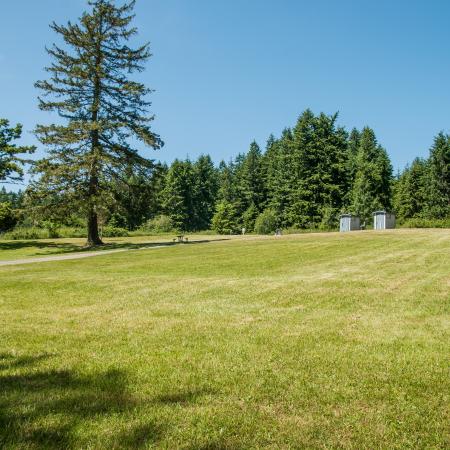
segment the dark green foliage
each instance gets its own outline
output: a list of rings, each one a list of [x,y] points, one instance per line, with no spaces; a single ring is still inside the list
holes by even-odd
[[[193,228],[196,230],[205,230],[210,228],[212,218],[214,214],[219,185],[218,180],[218,175],[210,156],[208,155],[201,155],[193,165],[193,196],[194,220]]]
[[[299,118],[293,131],[286,129],[279,141],[271,139],[266,154],[266,159],[269,205],[273,208],[280,220],[282,226],[293,226],[303,228],[320,226],[325,209],[339,210],[343,204],[347,182],[347,133],[341,128],[336,127],[337,115],[329,116],[322,114],[316,117],[310,110],[306,110]]]
[[[0,182],[5,181],[11,182],[23,180],[23,164],[27,161],[18,155],[34,153],[35,149],[35,146],[18,146],[12,142],[21,137],[22,131],[22,125],[18,124],[14,127],[9,127],[9,121],[5,119],[0,119]]]
[[[219,186],[218,174],[210,157],[201,155],[196,162],[175,160],[168,171],[165,181],[165,187],[162,193],[163,203],[163,210],[169,216],[174,227],[181,231],[192,231],[205,230],[210,228],[217,198],[217,194]]]
[[[17,222],[17,218],[11,205],[9,202],[0,202],[0,232],[4,232],[14,228]]]
[[[287,211],[292,199],[292,191],[295,185],[296,179],[293,169],[292,158],[293,135],[290,129],[284,129],[280,140],[274,140],[272,136],[268,142],[265,157],[266,177],[268,201],[270,206],[276,213],[279,218],[281,225],[285,227],[290,225],[290,219],[287,214]]]
[[[172,164],[168,171],[165,183],[165,187],[163,193],[163,207],[164,211],[170,218],[175,229],[182,231],[186,231],[194,229],[195,221],[193,196],[194,194],[194,176],[192,163],[188,160],[185,161],[175,160]]]
[[[255,222],[255,232],[258,234],[270,234],[276,231],[278,223],[277,216],[275,211],[271,209],[267,209],[258,216]]]
[[[263,164],[261,152],[259,147],[255,141],[253,141],[250,146],[249,152],[245,155],[239,168],[237,177],[238,189],[240,200],[241,198],[242,207],[246,210],[252,207],[258,211],[262,211],[265,202],[266,194],[266,190],[264,180]]]
[[[374,210],[391,209],[392,167],[386,152],[377,142],[374,131],[367,126],[361,132],[356,160],[355,175],[352,192],[352,212],[360,216],[361,220],[367,222],[371,220]]]
[[[450,136],[440,133],[436,137],[433,146],[430,151],[429,164],[429,173],[428,171],[429,181],[427,195],[427,204],[425,209],[426,214],[429,218],[442,219],[450,216]]]
[[[24,195],[22,191],[14,192],[8,192],[5,187],[2,187],[2,189],[0,189],[0,202],[5,202],[10,203],[11,207],[15,209],[22,207]]]
[[[128,46],[128,42],[136,33],[136,29],[130,26],[133,16],[134,1],[118,6],[110,0],[93,0],[89,2],[92,10],[84,13],[78,23],[63,26],[52,23],[51,28],[64,39],[65,49],[54,45],[48,51],[53,63],[46,69],[51,78],[36,83],[36,87],[43,92],[38,102],[41,110],[57,112],[63,123],[37,126],[35,131],[38,138],[48,149],[48,156],[37,162],[34,172],[41,177],[32,186],[35,199],[45,206],[51,205],[54,212],[59,206],[63,212],[66,207],[75,208],[86,217],[88,224],[88,244],[99,244],[98,223],[103,209],[107,210],[111,200],[111,183],[122,178],[130,172],[135,176],[141,168],[152,169],[153,163],[140,155],[134,145],[135,141],[154,148],[161,147],[162,141],[149,129],[153,116],[147,112],[150,104],[145,97],[151,91],[141,83],[130,79],[129,74],[143,70],[143,65],[150,56],[148,43],[134,49]]]
[[[421,217],[427,202],[427,195],[428,175],[429,169],[426,161],[417,158],[412,162],[411,166],[407,166],[396,182],[393,199],[394,209],[400,222],[408,219]]]
[[[254,230],[255,222],[258,216],[259,212],[258,208],[256,207],[254,203],[252,203],[243,214],[242,219],[243,227],[245,228],[246,232],[253,232]]]
[[[162,209],[162,191],[164,187],[165,179],[168,170],[166,166],[161,164],[156,164],[150,168],[143,168],[136,173],[129,169],[123,178],[112,183],[111,188],[115,203],[111,207],[114,212],[108,222],[108,224],[133,230],[137,228],[146,221],[160,213]]]
[[[217,204],[216,211],[213,217],[212,222],[212,229],[220,234],[234,234],[238,232],[239,228],[237,224],[237,215],[236,210],[233,203],[225,201],[222,201]]]

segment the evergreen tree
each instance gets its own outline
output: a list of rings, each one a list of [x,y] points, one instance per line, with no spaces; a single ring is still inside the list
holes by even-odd
[[[430,151],[429,164],[429,183],[427,195],[427,203],[426,210],[428,217],[433,218],[442,219],[450,216],[450,136],[441,132],[435,138],[433,146]]]
[[[353,128],[349,135],[347,150],[347,172],[344,203],[345,208],[347,208],[351,205],[352,201],[352,194],[357,168],[357,157],[360,144],[361,133],[355,128]]]
[[[267,151],[264,157],[267,170],[266,177],[267,194],[269,207],[274,211],[278,218],[281,226],[289,226],[292,224],[287,213],[292,194],[292,189],[295,184],[296,178],[292,161],[293,137],[291,129],[287,128],[283,130],[281,138],[277,140],[271,140],[268,145]]]
[[[12,142],[21,137],[22,131],[22,125],[18,124],[14,127],[10,127],[8,119],[0,119],[0,183],[6,181],[10,182],[21,181],[23,178],[23,165],[26,161],[18,155],[32,153],[36,150],[34,146],[18,146]]]
[[[216,211],[213,217],[212,222],[212,227],[217,233],[222,234],[233,234],[238,231],[237,220],[236,216],[237,216],[234,204],[230,202],[226,201],[220,201],[216,207]]]
[[[421,217],[425,207],[428,169],[427,162],[417,157],[413,162],[410,167],[406,167],[404,171],[399,176],[395,186],[393,199],[394,209],[399,220],[402,221],[406,219]]]
[[[392,167],[386,152],[377,142],[374,131],[366,126],[362,131],[360,138],[360,142],[358,152],[356,159],[356,171],[352,194],[352,208],[353,212],[360,216],[363,221],[370,221],[373,211],[381,209],[390,209],[391,203]]]
[[[253,141],[250,146],[249,151],[245,157],[242,167],[241,182],[241,194],[247,208],[253,205],[260,213],[264,208],[266,194],[262,157],[260,149],[257,143]]]
[[[215,205],[217,197],[218,187],[218,175],[210,156],[208,155],[201,155],[193,166],[193,176],[194,180],[193,185],[193,199],[195,215],[195,222],[194,226],[196,230],[206,230],[210,228],[211,222],[215,209]]]
[[[155,164],[153,168],[144,168],[135,173],[130,167],[124,178],[113,183],[111,187],[115,201],[110,221],[112,220],[119,226],[131,229],[135,229],[149,219],[157,215],[162,210],[161,199],[161,192],[163,188],[163,183],[167,170],[166,166],[159,164]]]
[[[152,168],[152,161],[140,156],[133,144],[136,140],[150,147],[159,148],[163,142],[151,131],[150,126],[153,116],[148,114],[149,103],[145,96],[151,91],[141,83],[129,79],[130,73],[143,71],[143,64],[150,56],[148,43],[136,48],[129,47],[128,42],[137,32],[131,25],[135,0],[118,7],[111,0],[90,0],[91,11],[84,13],[78,23],[64,26],[53,23],[51,27],[65,42],[66,48],[55,46],[47,50],[53,62],[47,69],[51,76],[49,80],[38,81],[35,86],[44,93],[39,100],[39,107],[45,111],[56,111],[63,120],[63,124],[37,125],[35,132],[40,141],[49,148],[48,156],[36,163],[35,172],[41,176],[33,187],[34,191],[50,199],[61,198],[84,213],[88,224],[88,244],[93,245],[101,244],[98,229],[98,217],[112,180],[120,178],[128,168]]]
[[[194,200],[193,196],[194,188],[194,179],[192,163],[188,160],[182,161],[176,159],[169,168],[165,182],[165,187],[163,193],[163,208],[165,213],[169,216],[174,227],[180,231],[190,231],[195,229],[195,225]]]
[[[234,165],[232,161],[229,162],[229,165],[222,160],[219,165],[218,174],[219,186],[217,196],[219,201],[225,201],[230,203],[235,201],[236,197],[236,191],[234,171]]]
[[[300,117],[294,130],[294,135],[292,157],[292,165],[295,175],[291,189],[291,198],[288,210],[288,219],[291,224],[301,227],[312,227],[317,226],[321,223],[325,213],[330,216],[330,210],[337,212],[342,206],[345,192],[346,176],[347,144],[347,136],[344,130],[336,127],[337,114],[329,116],[322,113],[316,118],[310,110],[306,110]]]
[[[17,192],[8,192],[4,186],[0,189],[0,202],[9,203],[13,209],[16,209],[21,207],[23,202],[24,193],[20,190]]]

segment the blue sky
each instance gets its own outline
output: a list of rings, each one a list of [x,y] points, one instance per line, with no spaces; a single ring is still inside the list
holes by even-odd
[[[374,129],[380,142],[389,152],[395,169],[401,168],[416,156],[426,156],[435,134],[450,131],[450,26],[450,2],[445,0],[418,0],[372,1],[324,0],[318,1],[286,0],[138,0],[136,11],[140,40],[151,42],[153,55],[142,78],[155,91],[151,97],[156,118],[152,127],[167,143],[161,151],[146,150],[146,156],[171,162],[175,158],[195,158],[202,153],[210,153],[216,162],[247,150],[253,138],[263,147],[270,132],[279,135],[284,127],[293,125],[298,115],[309,106],[314,112],[340,113],[339,123],[347,128],[369,126]],[[55,116],[38,110],[34,82],[44,77],[43,67],[49,62],[44,48],[58,39],[47,26],[52,20],[61,23],[78,18],[87,3],[82,0],[15,0],[2,2],[0,21],[0,116],[24,124],[23,143],[36,143],[31,131],[36,124],[56,120]]]

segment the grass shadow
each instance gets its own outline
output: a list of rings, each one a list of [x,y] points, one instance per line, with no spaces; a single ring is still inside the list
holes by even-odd
[[[7,353],[0,353],[0,448],[27,448],[64,449],[87,448],[147,448],[158,444],[164,436],[167,426],[152,420],[140,420],[139,410],[147,410],[151,408],[189,406],[198,401],[201,397],[213,393],[208,389],[192,389],[160,394],[150,399],[139,398],[129,392],[127,372],[114,369],[84,375],[73,370],[61,370],[41,368],[41,363],[55,356],[50,354],[19,356]],[[84,427],[101,423],[110,418],[113,422],[115,431],[111,433],[110,428],[104,435],[96,431],[96,435],[79,434]]]
[[[0,251],[5,250],[11,251],[32,248],[37,248],[35,253],[26,255],[26,257],[35,256],[49,256],[72,253],[99,251],[122,249],[130,250],[137,249],[143,249],[155,247],[182,245],[188,245],[203,244],[218,241],[228,240],[228,238],[222,238],[218,239],[212,239],[190,240],[186,242],[163,241],[141,242],[137,243],[125,242],[110,242],[100,246],[89,247],[85,247],[78,245],[69,243],[47,242],[43,242],[38,240],[16,241],[0,242]],[[39,251],[44,249],[51,250],[50,252]]]
[[[84,448],[75,432],[82,422],[98,420],[111,415],[130,414],[140,403],[128,392],[126,373],[118,370],[112,370],[86,375],[77,374],[69,370],[38,370],[33,366],[49,355],[16,358],[7,354],[1,354],[0,358],[7,363],[0,367],[0,448],[36,448],[61,449]],[[162,437],[162,430],[160,425],[154,423],[140,424],[119,431],[102,442],[100,446],[116,448],[138,448],[156,443]],[[26,369],[18,372],[17,368]]]

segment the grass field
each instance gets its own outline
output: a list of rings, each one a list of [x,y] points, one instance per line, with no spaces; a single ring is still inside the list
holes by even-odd
[[[251,237],[118,253],[87,259],[0,267],[0,449],[67,448],[88,449],[101,448],[233,449],[280,448],[424,449],[449,448],[450,230],[395,230],[383,232],[359,232],[258,238]],[[0,241],[0,259],[24,258],[53,252],[62,241],[9,247]]]

